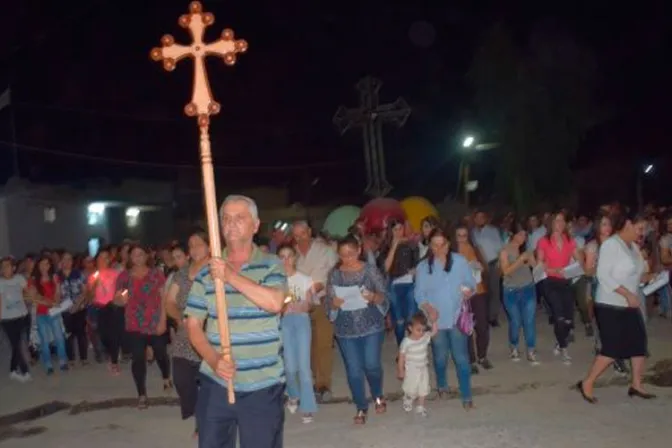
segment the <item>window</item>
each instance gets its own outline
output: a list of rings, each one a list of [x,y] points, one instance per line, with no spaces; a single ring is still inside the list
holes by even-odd
[[[45,207],[43,212],[44,214],[44,221],[47,223],[51,223],[55,222],[56,218],[56,211],[55,207]]]

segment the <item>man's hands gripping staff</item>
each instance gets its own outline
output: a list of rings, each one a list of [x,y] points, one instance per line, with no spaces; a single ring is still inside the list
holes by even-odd
[[[286,277],[280,264],[271,267],[265,278],[258,283],[240,274],[240,270],[221,258],[213,258],[210,263],[210,272],[213,279],[218,279],[236,290],[259,308],[270,313],[276,314],[282,311],[284,304],[286,292]],[[235,361],[231,358],[227,359],[209,343],[203,327],[205,321],[208,316],[208,299],[205,293],[205,288],[203,282],[194,282],[189,297],[185,313],[187,317],[186,326],[190,341],[196,351],[213,371],[220,377],[227,381],[234,378],[236,370]]]

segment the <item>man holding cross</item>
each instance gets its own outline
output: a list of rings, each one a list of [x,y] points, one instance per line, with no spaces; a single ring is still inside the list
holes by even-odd
[[[258,209],[254,201],[246,196],[231,195],[224,200],[219,213],[221,228],[226,244],[221,257],[212,259],[210,269],[202,271],[194,280],[185,311],[189,340],[202,358],[199,396],[196,413],[198,426],[199,448],[235,448],[238,433],[241,448],[283,448],[284,409],[283,404],[285,379],[281,348],[279,314],[283,307],[287,289],[287,279],[282,265],[276,256],[263,253],[252,241],[259,227]],[[220,352],[220,339],[213,277],[225,283],[232,356],[233,362],[228,362]],[[228,403],[226,385],[233,378],[236,402],[232,405]]]

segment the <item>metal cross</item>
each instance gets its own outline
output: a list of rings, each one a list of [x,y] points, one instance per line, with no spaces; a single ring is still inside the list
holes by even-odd
[[[194,1],[189,6],[190,13],[180,16],[178,24],[190,32],[192,39],[191,45],[177,45],[172,35],[168,34],[163,36],[161,40],[162,46],[152,49],[150,54],[152,59],[156,61],[163,61],[163,67],[168,71],[173,71],[176,67],[177,62],[186,57],[191,57],[194,61],[194,74],[192,100],[185,106],[184,111],[187,116],[198,117],[199,126],[207,126],[209,122],[209,116],[218,114],[221,108],[220,104],[215,101],[212,95],[205,66],[205,58],[211,55],[221,57],[227,65],[231,66],[235,64],[238,53],[245,53],[249,47],[245,40],[235,40],[233,30],[225,29],[218,40],[207,44],[203,40],[205,29],[214,23],[214,15],[210,13],[204,13],[200,2]]]
[[[382,126],[384,122],[390,122],[401,128],[405,123],[412,111],[406,101],[401,97],[392,103],[384,104],[379,104],[379,91],[382,85],[381,81],[372,77],[365,77],[357,83],[356,88],[360,94],[360,106],[352,110],[342,106],[338,108],[333,119],[334,123],[342,134],[346,132],[353,126],[362,127],[365,162],[367,173],[367,186],[364,192],[373,197],[385,196],[391,191],[392,187],[386,178],[385,164],[382,133]]]

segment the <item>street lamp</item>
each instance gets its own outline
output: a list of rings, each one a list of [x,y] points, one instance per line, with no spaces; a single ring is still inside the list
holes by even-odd
[[[458,176],[457,190],[459,194],[460,187],[464,187],[464,202],[467,207],[469,206],[469,196],[470,190],[474,190],[477,188],[470,183],[469,176],[470,167],[467,154],[467,151],[463,151]],[[467,134],[462,143],[462,147],[470,153],[473,151],[483,151],[493,149],[499,146],[499,143],[493,142],[481,143],[477,143],[475,137]]]
[[[469,148],[472,147],[473,143],[475,142],[475,138],[472,136],[468,136],[464,139],[463,143],[463,147],[465,148]]]
[[[653,164],[647,164],[642,166],[640,165],[637,173],[636,186],[636,192],[638,207],[639,211],[642,211],[644,206],[644,177],[652,174],[655,168]]]

